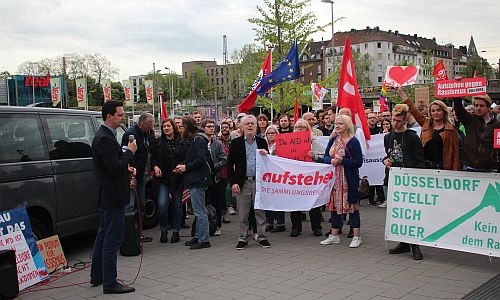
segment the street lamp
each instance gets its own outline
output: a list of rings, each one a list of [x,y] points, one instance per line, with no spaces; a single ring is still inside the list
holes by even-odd
[[[169,102],[171,110],[171,113],[173,117],[175,114],[174,104],[173,97],[173,80],[171,74],[172,74],[171,70],[172,71],[169,67],[165,67],[166,70],[169,70],[169,81],[168,81],[170,92],[170,98]]]
[[[330,3],[331,5],[331,19],[332,35],[332,43],[333,45],[334,29],[334,23],[333,6],[334,2],[331,0],[321,0],[321,2],[326,3]]]
[[[322,3],[330,3],[331,7],[331,32],[332,50],[332,72],[334,72],[335,55],[334,42],[334,21],[333,6],[334,2],[331,0],[321,0]],[[326,67],[326,63],[325,65],[325,69],[327,69]]]

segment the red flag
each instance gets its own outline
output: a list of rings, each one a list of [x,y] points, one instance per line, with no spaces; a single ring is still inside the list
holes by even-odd
[[[271,54],[271,50],[270,50],[265,61],[264,62],[260,71],[252,86],[251,92],[247,95],[247,96],[238,106],[238,110],[242,113],[247,113],[254,105],[257,95],[256,90],[260,87],[262,78],[271,72],[271,59],[272,55]]]
[[[168,118],[168,114],[166,109],[165,104],[163,100],[163,98],[160,94],[161,106],[161,117],[162,121],[167,118]]]
[[[294,111],[294,124],[298,121],[299,117],[298,101],[296,98],[295,102]]]
[[[448,80],[447,72],[446,71],[443,60],[439,60],[437,64],[435,66],[433,72],[433,76],[439,80]]]
[[[350,44],[348,37],[346,36],[344,51],[338,89],[338,101],[337,103],[339,107],[348,108],[351,110],[353,123],[357,126],[361,127],[363,131],[366,140],[370,140],[370,134],[367,119],[365,112],[364,107],[358,88]]]

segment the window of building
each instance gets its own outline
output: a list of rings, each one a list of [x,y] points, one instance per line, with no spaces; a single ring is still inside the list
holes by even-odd
[[[304,67],[300,67],[300,74],[303,75],[304,75]]]
[[[344,52],[344,48],[342,45],[340,48],[340,53],[343,53]]]
[[[219,78],[216,78],[216,85],[219,85]]]
[[[221,83],[223,86],[224,82],[224,78],[221,78]]]
[[[396,60],[396,54],[394,54],[394,60]]]
[[[317,82],[320,82],[321,80],[321,75],[318,75],[317,78]]]
[[[319,53],[317,53],[315,58],[317,59],[321,59],[321,54]]]
[[[380,60],[382,59],[382,53],[377,53],[377,59]]]
[[[390,54],[387,54],[387,60],[390,60]]]
[[[358,44],[356,47],[356,50],[359,54],[360,50],[360,46]]]
[[[321,65],[317,65],[317,73],[320,74],[321,74],[322,70]]]
[[[378,71],[382,71],[382,64],[378,64],[377,67]]]
[[[378,76],[378,83],[381,83],[383,78],[382,76]]]
[[[307,55],[304,54],[302,58],[303,62],[304,61],[308,59]]]
[[[214,76],[214,71],[215,70],[211,69],[211,76]]]
[[[224,69],[222,67],[220,73],[221,71],[221,75],[224,75]]]
[[[2,142],[0,145],[0,163],[23,162],[44,160],[48,159],[47,152],[42,141],[41,125],[37,116],[28,116],[22,115],[18,116],[8,115],[0,115],[0,135],[2,138]]]
[[[79,117],[73,117],[47,116],[43,116],[49,129],[50,141],[48,144],[50,159],[61,159],[92,157],[91,145],[94,135],[92,120],[88,117],[83,116]]]
[[[368,47],[368,43],[364,43],[364,49],[367,49]]]
[[[377,43],[377,48],[381,48],[382,47],[382,43],[380,42]]]

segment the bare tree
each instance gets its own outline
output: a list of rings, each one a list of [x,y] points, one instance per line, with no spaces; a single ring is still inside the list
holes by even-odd
[[[91,55],[85,55],[85,58],[88,62],[89,69],[89,73],[100,85],[102,79],[109,78],[113,77],[117,75],[119,71],[119,69],[113,66],[109,60],[104,56],[98,53]]]

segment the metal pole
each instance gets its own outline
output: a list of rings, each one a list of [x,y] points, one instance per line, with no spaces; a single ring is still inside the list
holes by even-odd
[[[35,80],[34,69],[33,71],[33,75],[31,77],[32,90],[33,96],[33,104],[35,104]]]
[[[170,75],[171,83],[171,94],[172,110],[172,118],[176,117],[175,116],[175,110],[174,93],[174,83],[172,75]]]
[[[215,97],[214,102],[215,100],[215,120],[216,124],[218,124],[218,120],[217,116],[218,112],[217,101],[217,91],[214,92]]]

